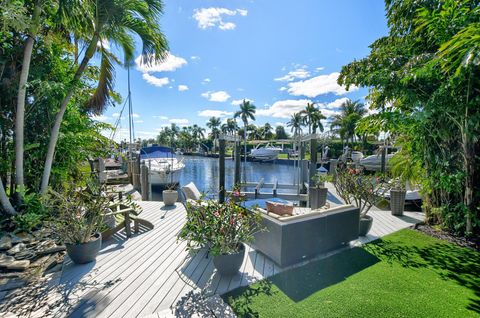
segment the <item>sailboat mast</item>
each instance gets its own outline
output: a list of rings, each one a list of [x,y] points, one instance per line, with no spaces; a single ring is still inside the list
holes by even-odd
[[[129,114],[128,119],[129,117],[129,147],[128,145],[129,153],[129,158],[131,159],[133,158],[132,154],[133,154],[132,148],[133,140],[133,129],[132,124],[133,116],[132,105],[131,96],[130,77],[130,65],[128,65],[127,70],[128,77],[127,81],[128,83],[128,96]]]

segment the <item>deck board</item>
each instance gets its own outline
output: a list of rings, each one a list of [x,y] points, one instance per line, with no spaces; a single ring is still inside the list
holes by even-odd
[[[69,292],[63,294],[69,305],[56,308],[55,316],[90,317],[144,317],[173,308],[179,300],[192,290],[201,290],[207,295],[220,294],[287,270],[273,263],[269,258],[246,245],[245,257],[239,274],[231,277],[223,277],[215,272],[211,255],[207,256],[206,249],[196,254],[188,253],[185,249],[185,243],[178,241],[176,237],[186,218],[185,208],[180,203],[173,209],[165,209],[162,202],[137,202],[143,209],[141,217],[150,221],[156,226],[153,230],[134,235],[128,240],[122,232],[108,242],[104,242],[102,250],[94,264],[76,265],[66,260],[60,282]],[[423,213],[407,212],[401,217],[392,216],[389,211],[373,209],[369,213],[375,220],[368,236],[360,238],[351,245],[357,245],[366,243],[419,222],[423,219]],[[52,301],[60,296],[52,295]]]

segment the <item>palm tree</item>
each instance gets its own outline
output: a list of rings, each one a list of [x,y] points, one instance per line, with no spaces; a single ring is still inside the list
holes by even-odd
[[[366,114],[366,110],[363,103],[355,101],[348,100],[341,105],[341,113],[334,116],[331,125],[331,129],[338,127],[337,130],[342,140],[346,140],[348,144],[349,138],[353,144],[355,135],[355,131],[358,121]]]
[[[180,129],[175,123],[171,123],[171,124],[170,128],[167,127],[169,133],[170,139],[170,145],[173,149],[175,141],[177,137],[178,137],[180,133]]]
[[[98,114],[102,112],[108,100],[113,87],[114,73],[114,63],[119,61],[103,44],[107,40],[123,50],[125,65],[130,65],[134,59],[135,49],[135,38],[139,38],[142,42],[142,61],[148,63],[155,61],[161,61],[168,54],[168,47],[167,42],[159,27],[159,19],[163,10],[163,3],[159,0],[133,0],[129,1],[107,0],[96,0],[86,1],[74,0],[65,2],[60,8],[58,16],[67,20],[66,25],[76,32],[75,35],[87,44],[81,63],[77,67],[75,74],[71,82],[67,84],[67,92],[61,103],[52,128],[43,173],[40,191],[45,194],[48,186],[55,150],[63,117],[69,103],[91,59],[97,51],[101,54],[99,80],[97,88],[85,107],[91,111]]]
[[[294,133],[294,137],[297,137],[302,131],[302,127],[304,124],[304,122],[303,117],[301,113],[294,113],[291,117],[290,121],[287,122],[287,126],[290,127],[291,127],[291,131]]]
[[[244,160],[246,164],[247,150],[247,131],[248,119],[255,120],[255,116],[254,115],[256,111],[256,106],[251,103],[251,102],[244,99],[241,105],[240,106],[240,110],[238,111],[234,114],[234,118],[241,118],[242,121],[244,125],[243,134],[244,132],[244,156],[245,154]]]
[[[302,111],[301,112],[302,115],[304,119],[305,124],[307,125],[309,130],[309,134],[315,134],[318,127],[321,132],[323,132],[324,128],[321,122],[321,120],[323,120],[327,118],[322,114],[320,110],[316,108],[314,103],[307,103],[306,109]]]
[[[227,129],[227,131],[233,135],[234,135],[237,130],[238,130],[238,126],[235,119],[231,118],[229,118],[226,123]]]
[[[267,140],[272,138],[273,137],[273,133],[272,132],[273,128],[267,121],[262,128],[262,134],[263,138]]]
[[[218,136],[220,132],[219,128],[221,124],[220,118],[215,117],[211,117],[207,123],[207,127],[211,129],[211,134],[213,138],[214,139],[218,138]]]
[[[204,134],[205,130],[205,129],[201,127],[196,124],[195,123],[192,127],[192,136],[196,141],[200,141],[198,140],[205,138]]]

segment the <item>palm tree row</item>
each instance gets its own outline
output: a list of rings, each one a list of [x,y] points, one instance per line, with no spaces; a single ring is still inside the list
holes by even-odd
[[[302,131],[302,126],[308,126],[308,134],[315,134],[318,128],[322,132],[325,130],[321,121],[327,119],[315,105],[314,103],[308,103],[305,109],[299,112],[292,115],[290,120],[287,124],[288,127],[290,127],[295,136],[299,135]]]
[[[347,141],[347,144],[350,140],[353,143],[356,136],[355,130],[359,121],[367,112],[365,108],[364,104],[359,101],[354,101],[348,100],[341,104],[341,112],[333,117],[330,128],[338,133],[341,139]]]

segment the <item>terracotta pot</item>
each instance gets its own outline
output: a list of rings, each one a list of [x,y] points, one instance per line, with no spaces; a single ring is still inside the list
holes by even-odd
[[[174,190],[163,190],[162,194],[165,207],[166,206],[171,206],[175,204],[177,202],[178,198],[178,191]]]
[[[68,255],[74,263],[79,264],[83,264],[91,262],[95,260],[97,255],[101,248],[102,241],[102,237],[100,233],[97,233],[92,236],[92,240],[86,243],[80,244],[65,244]]]
[[[222,255],[214,256],[213,261],[214,265],[218,272],[222,275],[228,276],[235,275],[239,270],[243,262],[245,254],[245,246],[242,244],[239,245],[239,250],[237,253],[233,254]]]

